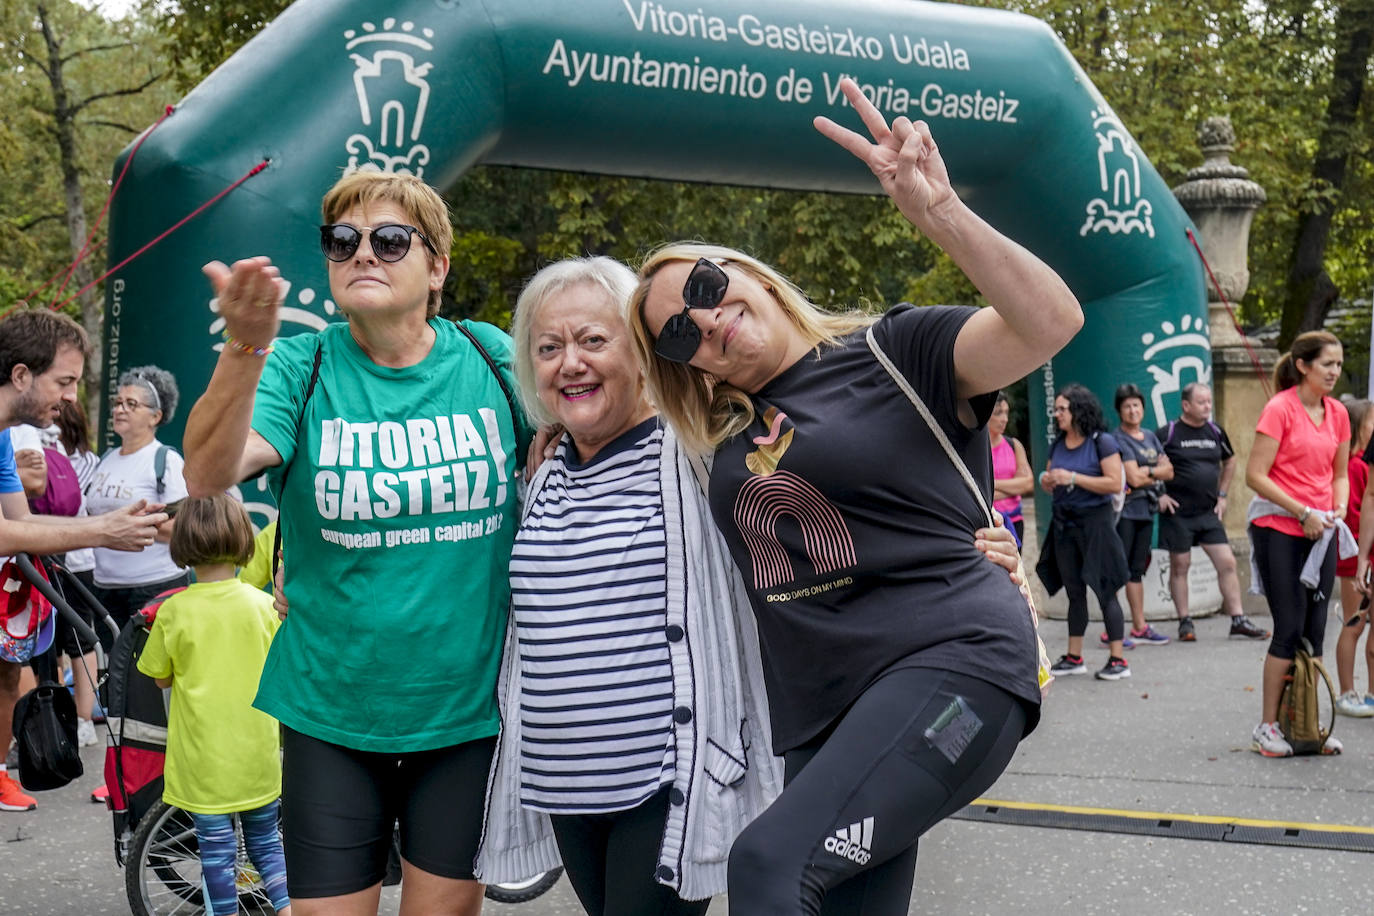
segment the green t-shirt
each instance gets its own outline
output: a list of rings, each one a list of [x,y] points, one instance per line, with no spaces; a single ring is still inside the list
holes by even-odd
[[[270,596],[234,578],[215,582],[195,583],[167,599],[160,607],[137,668],[155,679],[173,676],[163,798],[168,803],[195,813],[218,814],[251,810],[270,803],[282,794],[278,723],[253,707],[253,698],[278,622]]]
[[[278,342],[257,390],[252,426],[284,459],[267,477],[281,510],[285,594],[291,608],[264,669],[256,706],[302,734],[355,749],[388,752],[430,750],[494,735],[498,727],[495,687],[509,602],[508,564],[517,521],[516,467],[522,467],[530,432],[522,415],[517,429],[499,383],[472,344],[447,320],[431,319],[436,342],[424,361],[401,369],[377,366],[359,348],[344,322]],[[467,323],[514,389],[510,338],[491,325]],[[300,418],[317,343],[323,345],[319,381]]]

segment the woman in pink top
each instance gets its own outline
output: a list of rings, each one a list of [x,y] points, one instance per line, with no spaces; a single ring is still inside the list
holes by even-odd
[[[1015,531],[1018,547],[1024,544],[1024,520],[1022,514],[1021,497],[1033,492],[1034,478],[1023,445],[1016,439],[1004,435],[1009,419],[1009,401],[1004,393],[998,391],[996,403],[987,424],[991,447],[994,478],[994,508],[1002,515],[1007,525]]]
[[[1328,533],[1345,514],[1348,502],[1347,466],[1350,450],[1350,422],[1345,407],[1329,395],[1340,375],[1344,353],[1339,339],[1324,330],[1300,334],[1274,369],[1275,394],[1261,412],[1246,472],[1246,481],[1256,495],[1249,528],[1254,558],[1271,611],[1274,633],[1263,668],[1262,719],[1253,734],[1253,749],[1268,757],[1291,756],[1293,750],[1276,723],[1282,684],[1302,638],[1309,640],[1314,656],[1320,658],[1338,554]],[[1316,589],[1306,587],[1299,577],[1317,541],[1326,540]],[[1322,752],[1339,753],[1341,744],[1331,737]]]

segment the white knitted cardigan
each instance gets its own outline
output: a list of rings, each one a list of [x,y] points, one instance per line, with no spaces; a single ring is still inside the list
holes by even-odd
[[[782,790],[782,764],[773,754],[756,626],[744,586],[713,521],[698,473],[667,426],[662,445],[661,474],[667,553],[667,625],[682,627],[686,637],[669,643],[675,710],[690,709],[690,721],[673,723],[676,759],[669,812],[659,850],[656,879],[690,901],[725,892],[727,859],[734,839]],[[519,676],[513,620],[509,624],[498,684],[502,728],[489,779],[482,840],[475,865],[476,878],[490,884],[526,879],[561,864],[547,815],[522,808],[519,799]],[[526,496],[527,507],[547,478],[553,460],[536,472]]]

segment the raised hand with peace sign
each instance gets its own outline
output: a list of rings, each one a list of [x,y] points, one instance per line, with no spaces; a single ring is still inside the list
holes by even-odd
[[[899,117],[890,124],[852,79],[845,78],[839,84],[848,102],[859,114],[872,140],[823,116],[813,120],[817,130],[867,164],[898,209],[917,229],[942,249],[969,278],[991,306],[969,318],[955,343],[955,376],[960,398],[991,392],[1025,377],[1065,345],[1083,324],[1083,314],[1075,297],[1055,271],[1013,240],[1007,238],[967,207],[953,190],[944,160],[926,122]]]

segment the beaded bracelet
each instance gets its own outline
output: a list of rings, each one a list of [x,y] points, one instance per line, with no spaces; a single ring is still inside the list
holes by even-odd
[[[251,355],[261,357],[266,356],[274,351],[274,344],[269,344],[264,347],[253,346],[238,340],[225,331],[222,335],[225,346],[237,351]]]

